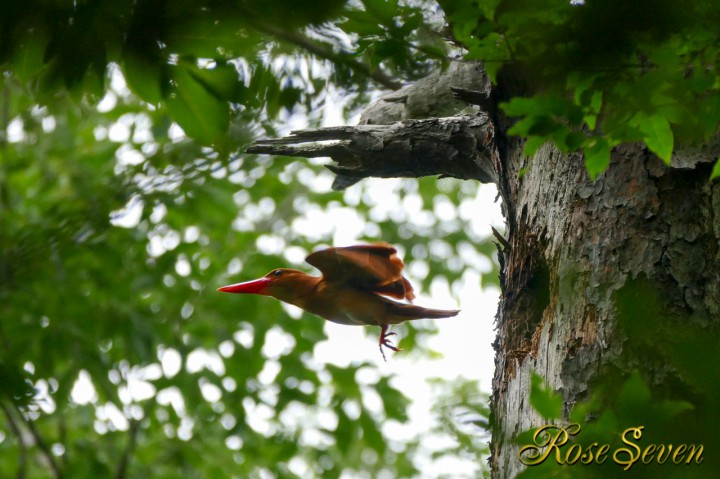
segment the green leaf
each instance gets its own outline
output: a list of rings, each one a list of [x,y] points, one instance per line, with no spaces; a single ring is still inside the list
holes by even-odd
[[[21,83],[29,82],[36,75],[41,71],[44,65],[44,56],[48,41],[48,37],[42,30],[38,29],[31,35],[23,36],[22,44],[18,45],[18,50],[12,62],[12,68],[16,76]]]
[[[157,106],[161,101],[163,97],[163,75],[164,67],[159,58],[155,60],[136,54],[129,53],[125,58],[123,64],[123,73],[130,89],[137,94],[140,98],[149,103]]]
[[[198,58],[219,59],[248,56],[254,52],[263,43],[263,37],[245,27],[244,22],[248,20],[238,15],[238,9],[230,12],[214,12],[206,9],[202,12],[198,12],[193,21],[183,21],[170,25],[167,34],[167,43],[171,51]],[[175,2],[173,6],[182,4]]]
[[[384,24],[391,24],[395,15],[397,14],[397,0],[363,0],[363,3],[367,11]]]
[[[643,135],[643,140],[651,151],[652,151],[667,164],[670,164],[673,150],[674,138],[672,130],[669,123],[665,117],[659,114],[648,116],[649,115],[638,114],[637,123]]]
[[[584,158],[586,167],[591,178],[594,179],[607,168],[610,158],[611,147],[607,140],[601,137],[595,137],[590,139],[583,148]]]
[[[652,398],[650,390],[643,380],[638,371],[634,371],[632,375],[626,380],[621,389],[618,401],[619,402],[618,406],[621,411],[624,409],[629,409],[633,407],[642,406],[649,404]]]
[[[539,100],[535,98],[521,97],[516,97],[505,103],[501,104],[501,108],[507,115],[512,116],[543,115],[547,112]]]
[[[552,389],[545,387],[543,378],[537,374],[533,373],[531,379],[530,404],[543,418],[548,420],[562,418],[563,400],[562,395],[555,393]]]
[[[238,72],[234,66],[220,63],[212,68],[198,68],[190,70],[191,75],[211,93],[221,100],[238,103],[242,100],[245,88],[243,84],[240,80]]]
[[[720,159],[717,159],[712,171],[709,179],[712,180],[720,176]]]
[[[387,417],[403,422],[408,421],[408,409],[410,406],[410,401],[403,393],[391,387],[388,378],[381,378],[378,382],[375,387],[382,400]]]
[[[538,136],[533,136],[528,138],[524,148],[524,154],[528,156],[532,156],[548,141],[544,137]]]
[[[197,69],[193,67],[188,67],[181,64],[172,69],[174,85],[166,99],[166,103],[169,114],[183,129],[187,135],[204,144],[211,144],[220,140],[226,132],[229,125],[229,106],[227,102],[219,98],[202,83],[193,76]]]

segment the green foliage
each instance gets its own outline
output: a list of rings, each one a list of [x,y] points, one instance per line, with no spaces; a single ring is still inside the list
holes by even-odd
[[[0,237],[1,310],[0,399],[3,408],[0,475],[33,477],[93,475],[107,478],[126,466],[129,477],[258,477],[263,469],[278,477],[299,477],[288,464],[302,460],[315,477],[339,477],[343,470],[368,469],[364,461],[368,447],[379,457],[370,470],[405,468],[397,477],[409,477],[415,472],[404,448],[390,450],[380,428],[384,420],[407,421],[407,399],[383,378],[358,385],[356,373],[364,364],[342,368],[309,363],[316,342],[324,340],[323,322],[316,318],[290,319],[278,304],[252,298],[242,306],[214,290],[228,281],[227,262],[240,262],[243,276],[256,277],[287,260],[277,254],[261,255],[256,252],[262,235],[273,230],[294,245],[310,248],[314,243],[291,231],[290,224],[300,214],[292,209],[293,200],[311,193],[293,174],[282,173],[292,165],[236,159],[221,163],[189,141],[173,141],[160,127],[163,116],[130,99],[118,99],[122,104],[105,113],[67,104],[62,113],[9,109],[16,125],[22,121],[22,133],[2,145]],[[102,133],[132,121],[135,134],[153,133],[151,141],[132,138],[115,142]],[[361,397],[368,388],[382,393],[383,410],[368,410]],[[288,338],[294,346],[277,354],[265,351],[272,335]],[[89,398],[72,394],[83,373],[94,386]],[[12,105],[22,106],[22,95],[9,80],[4,84]],[[124,227],[110,223],[129,219],[120,212],[126,207],[140,215]],[[18,441],[30,432],[53,450]],[[235,230],[231,224],[253,210],[248,227]],[[343,409],[349,401],[359,407],[359,419],[349,418]],[[145,152],[146,158],[134,164],[130,152]],[[177,357],[178,366],[168,366],[168,357]],[[278,202],[275,218],[267,205]],[[148,392],[138,396],[138,384]],[[331,399],[318,405],[320,395]]]
[[[563,399],[561,394],[557,394],[551,389],[547,388],[544,384],[543,378],[534,372],[531,378],[530,403],[535,410],[546,420],[557,419],[562,417]]]
[[[552,141],[561,151],[582,151],[591,177],[601,173],[608,164],[610,149],[619,143],[641,141],[662,160],[669,164],[674,146],[679,143],[704,142],[717,133],[720,122],[720,83],[718,79],[718,32],[714,21],[720,14],[717,4],[697,1],[679,3],[665,0],[639,2],[601,1],[570,2],[559,0],[532,1],[508,0],[473,2],[442,0],[441,4],[453,29],[454,35],[468,50],[467,57],[484,61],[489,74],[498,83],[510,82],[521,96],[509,100],[503,107],[505,113],[519,119],[509,133],[528,138],[526,153],[531,156],[545,141]]]
[[[432,454],[436,458],[447,457],[456,458],[467,457],[473,461],[476,466],[476,470],[473,477],[490,478],[490,472],[486,459],[490,452],[489,447],[490,436],[489,419],[490,415],[488,395],[479,391],[477,382],[463,381],[457,380],[450,382],[439,380],[434,385],[442,391],[441,398],[434,407],[440,418],[440,424],[436,434],[446,435],[454,439],[458,443]],[[453,474],[439,476],[451,478]]]
[[[718,162],[714,165],[710,178],[711,180],[716,178],[720,176],[720,162]]]
[[[107,64],[119,64],[132,92],[145,102],[160,108],[196,141],[228,153],[236,144],[226,141],[231,118],[236,109],[251,109],[273,121],[283,111],[291,111],[301,105],[311,110],[323,104],[329,80],[358,94],[366,91],[370,77],[385,86],[400,86],[388,73],[399,71],[411,79],[425,74],[431,63],[427,58],[419,61],[411,52],[416,48],[440,58],[443,52],[441,38],[427,34],[431,29],[421,7],[374,0],[348,6],[344,0],[326,0],[300,5],[287,0],[140,2],[129,0],[104,0],[96,2],[0,2],[0,70],[12,73],[36,101],[52,108],[58,100],[58,93],[66,89],[74,98],[98,102],[106,91]],[[302,66],[315,61],[313,69]]]
[[[356,211],[362,240],[394,242],[403,252],[419,291],[427,290],[435,279],[453,284],[462,279],[462,255],[484,259],[483,281],[496,282],[497,264],[488,260],[493,247],[469,227],[469,218],[457,215],[457,206],[476,197],[478,186],[449,180],[398,181],[390,193],[399,201],[418,204],[425,223],[414,222],[398,209],[384,211],[362,184],[343,195],[329,191],[330,176],[319,163],[233,154],[262,133],[272,135],[291,111],[308,114],[310,123],[318,123],[329,89],[348,87],[348,95],[361,102],[370,78],[389,79],[375,73],[402,71],[409,78],[423,74],[432,62],[425,55],[442,51],[438,36],[426,35],[430,20],[419,7],[372,2],[349,6],[335,0],[299,6],[298,2],[136,2],[105,0],[98,2],[1,2],[0,67],[4,72],[0,108],[0,477],[335,477],[359,471],[373,476],[414,477],[420,439],[399,440],[386,435],[385,422],[407,424],[410,400],[375,363],[328,364],[314,360],[316,345],[327,339],[323,321],[261,297],[225,297],[214,290],[223,283],[260,276],[280,264],[300,267],[304,253],[333,242],[334,228],[302,228],[312,214],[330,215]],[[432,355],[423,345],[436,327],[429,323],[402,328],[404,355]],[[435,210],[449,206],[453,214],[434,218]]]
[[[692,424],[697,417],[692,405],[686,401],[658,397],[658,392],[653,393],[638,371],[634,371],[620,381],[618,377],[603,376],[589,398],[575,404],[566,422],[559,417],[550,423],[549,438],[535,437],[536,430],[527,431],[516,436],[516,443],[522,446],[532,445],[541,447],[542,462],[530,466],[517,477],[530,478],[568,477],[599,478],[622,474],[631,477],[684,477],[701,478],[712,477],[714,461],[718,459],[705,440],[709,437],[696,429],[686,427],[689,420]],[[653,460],[658,455],[651,450],[643,462],[642,454],[649,445],[671,445],[677,448],[681,444],[704,445],[701,464],[675,466],[669,458],[661,463]],[[575,453],[568,453],[571,447],[580,447],[583,452],[592,451],[592,456],[586,456],[587,464]],[[598,445],[609,445],[605,460],[597,461]],[[565,442],[558,428],[566,428],[570,433]],[[550,438],[550,443],[558,446],[548,449],[545,441]],[[639,437],[631,431],[639,427]]]

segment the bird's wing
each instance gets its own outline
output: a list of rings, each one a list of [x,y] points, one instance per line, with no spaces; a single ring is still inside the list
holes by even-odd
[[[414,296],[413,288],[409,282],[402,274],[404,264],[398,256],[395,248],[385,243],[379,243],[344,247],[333,247],[311,253],[306,259],[308,263],[318,268],[327,282],[343,282],[362,290],[378,293],[395,298],[412,300]]]

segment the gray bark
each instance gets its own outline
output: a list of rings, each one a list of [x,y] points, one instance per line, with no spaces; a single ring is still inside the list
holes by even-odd
[[[505,267],[501,275],[502,297],[498,313],[496,371],[493,383],[492,412],[496,428],[491,449],[491,462],[494,478],[513,478],[523,469],[511,437],[546,424],[528,403],[532,371],[542,375],[553,389],[563,394],[565,414],[591,391],[601,369],[611,366],[623,373],[639,367],[663,382],[673,375],[672,367],[664,364],[643,364],[643,358],[628,359],[632,353],[622,329],[618,327],[618,294],[640,278],[651,285],[663,302],[659,310],[684,312],[677,317],[717,318],[720,301],[719,250],[720,240],[720,187],[707,181],[710,163],[720,154],[718,145],[678,154],[669,168],[639,144],[620,147],[613,152],[611,166],[593,182],[588,178],[580,155],[564,155],[549,145],[542,148],[531,160],[521,155],[522,141],[511,141],[504,162],[505,198],[508,202],[509,245],[503,253]],[[648,318],[638,317],[629,319],[643,322]]]
[[[445,71],[437,73],[382,97],[363,111],[358,125],[295,131],[288,137],[279,139],[261,139],[250,145],[245,152],[305,157],[330,157],[337,164],[326,166],[337,175],[332,189],[341,190],[366,177],[416,177],[436,175],[490,182],[495,182],[497,170],[493,126],[486,113],[466,114],[473,104],[483,105],[490,93],[490,83],[479,64],[456,61]]]
[[[487,94],[490,90],[490,83],[480,64],[473,62],[466,62],[456,61],[451,63],[447,70],[433,74],[414,83],[398,90],[383,96],[361,112],[359,124],[388,124],[409,119],[439,118],[453,115],[463,112],[467,113],[468,103],[457,98],[453,93],[453,89],[459,89]]]
[[[436,175],[490,182],[495,180],[495,168],[493,164],[494,140],[492,124],[484,113],[479,115],[404,121],[388,125],[364,125],[295,131],[287,138],[258,140],[245,150],[249,153],[256,153],[306,157],[330,157],[338,164],[327,166],[342,178],[351,178],[350,183],[366,177],[416,177]],[[348,185],[346,181],[334,185],[334,189],[342,189]]]

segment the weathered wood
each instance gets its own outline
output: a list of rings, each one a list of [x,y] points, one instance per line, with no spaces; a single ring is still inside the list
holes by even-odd
[[[330,157],[338,164],[327,168],[345,177],[356,179],[367,177],[417,177],[435,175],[490,182],[496,179],[496,160],[493,127],[486,114],[419,120],[408,120],[387,125],[363,125],[325,128],[294,131],[290,136],[279,139],[260,139],[245,149],[249,153],[256,153],[303,157]]]
[[[337,175],[332,189],[341,190],[366,177],[417,177],[435,175],[477,180],[483,182],[494,182],[497,175],[497,158],[494,141],[494,128],[485,113],[460,115],[479,99],[490,97],[490,83],[479,62],[454,61],[447,70],[429,76],[380,98],[361,113],[359,125],[293,131],[289,137],[274,139],[260,139],[246,149],[247,153],[269,154],[300,157],[330,157],[338,164],[326,166]]]
[[[445,70],[428,76],[412,84],[383,96],[362,111],[358,124],[388,124],[403,120],[447,117],[461,113],[467,113],[468,105],[477,105],[473,100],[469,102],[455,91],[472,91],[485,98],[489,96],[491,86],[489,80],[485,74],[481,64],[474,62],[455,61]]]

